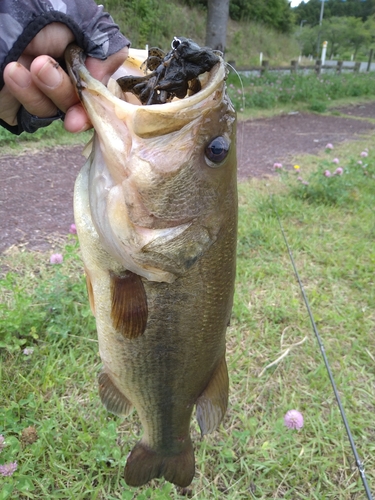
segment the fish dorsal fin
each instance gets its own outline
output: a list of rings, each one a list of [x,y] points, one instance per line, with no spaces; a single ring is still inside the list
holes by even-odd
[[[115,386],[110,377],[110,376],[104,371],[99,374],[98,380],[99,388],[99,394],[102,402],[106,409],[110,412],[120,416],[127,416],[131,412],[132,408],[132,404],[120,390]]]
[[[226,361],[224,356],[212,376],[207,387],[199,397],[196,403],[197,410],[196,415],[202,435],[208,434],[212,432],[218,427],[224,416],[227,408],[228,402],[229,381]]]
[[[111,317],[114,328],[122,334],[125,338],[132,339],[136,338],[143,334],[146,328],[148,313],[147,298],[141,277],[130,271],[126,271],[120,275],[114,273],[110,273],[111,301]]]

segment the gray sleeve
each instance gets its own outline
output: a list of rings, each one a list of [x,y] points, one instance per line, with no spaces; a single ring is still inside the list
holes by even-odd
[[[0,91],[4,85],[3,73],[5,67],[9,62],[17,61],[27,46],[40,30],[49,24],[55,22],[63,23],[70,28],[75,37],[75,42],[84,50],[85,54],[103,60],[130,44],[129,40],[119,32],[119,28],[110,15],[103,10],[103,6],[99,6],[92,0],[0,0]],[[41,120],[29,114],[21,108],[18,117],[18,125],[12,127],[0,119],[0,125],[17,135],[24,131],[32,132],[41,126],[45,126],[55,119],[61,118],[60,114],[50,119]]]
[[[100,59],[104,59],[130,44],[129,40],[119,32],[119,28],[110,15],[103,10],[103,6],[99,6],[92,0],[0,0],[0,90],[3,86],[3,71],[7,64],[18,59],[30,41],[34,38],[37,33],[47,25],[54,22],[60,22],[68,26],[75,35],[76,42],[84,51],[88,55]]]

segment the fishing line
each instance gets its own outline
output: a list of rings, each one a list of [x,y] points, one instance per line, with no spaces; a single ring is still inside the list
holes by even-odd
[[[242,106],[243,112],[245,109],[245,100],[244,87],[243,82],[241,76],[234,66],[233,67],[230,63],[226,62],[227,67],[228,66],[234,71],[238,78],[240,82],[242,93]]]
[[[364,466],[359,457],[350,428],[333,376],[325,351],[324,346],[316,325],[308,300],[301,280],[289,245],[274,201],[273,195],[270,195],[272,204],[285,244],[287,248],[292,266],[300,288],[303,299],[307,309],[314,332],[320,348],[329,377],[336,399],[346,431],[355,460],[368,500],[373,500],[373,499],[365,474]]]
[[[242,98],[242,109],[244,113],[246,103],[245,98],[244,87],[243,82],[241,76],[237,70],[230,64],[226,61],[226,65],[232,69],[237,76],[239,80],[241,86]],[[243,144],[244,142],[244,130],[242,127],[242,132],[240,138],[240,140],[238,146],[240,147],[241,153],[241,158],[239,159],[239,163],[241,163],[244,152]]]

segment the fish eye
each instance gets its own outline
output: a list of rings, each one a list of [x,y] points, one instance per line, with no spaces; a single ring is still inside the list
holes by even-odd
[[[205,148],[205,154],[208,161],[209,159],[209,166],[216,167],[218,163],[221,163],[226,157],[229,151],[229,143],[227,139],[222,136],[218,136],[211,141]],[[211,161],[213,164],[212,166]]]

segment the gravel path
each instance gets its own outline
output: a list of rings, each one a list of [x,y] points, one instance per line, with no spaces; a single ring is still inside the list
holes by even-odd
[[[73,220],[72,198],[74,181],[84,161],[81,154],[82,146],[49,149],[17,156],[0,156],[0,218],[1,222],[0,245],[0,253],[14,245],[42,251],[49,250],[58,237],[67,233]],[[314,154],[323,149],[328,142],[335,144],[342,141],[353,140],[361,134],[370,134],[375,128],[375,124],[366,118],[375,118],[375,102],[364,106],[354,106],[339,110],[347,116],[322,115],[302,113],[289,114],[266,119],[261,119],[243,122],[238,124],[238,174],[240,181],[247,178],[272,175],[274,162],[290,163],[295,155],[303,153]],[[355,115],[363,118],[356,120]]]

